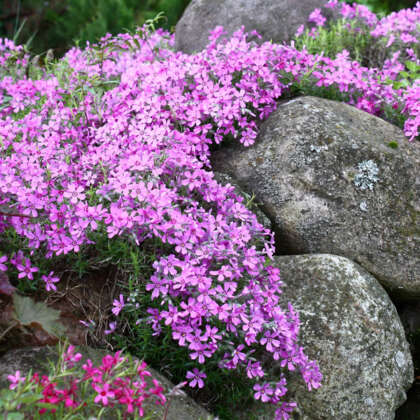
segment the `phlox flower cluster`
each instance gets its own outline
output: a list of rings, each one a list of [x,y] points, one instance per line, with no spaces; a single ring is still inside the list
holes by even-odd
[[[92,242],[92,234],[101,231],[110,238],[121,236],[139,245],[152,235],[172,247],[173,253],[157,260],[154,265],[155,272],[146,288],[160,304],[159,309],[151,310],[150,320],[156,335],[164,324],[172,328],[172,337],[182,346],[188,346],[191,359],[202,365],[210,358],[218,356],[224,369],[242,368],[251,379],[259,380],[265,375],[261,363],[253,358],[254,347],[265,347],[280,364],[287,359],[287,366],[306,375],[308,386],[319,387],[321,376],[317,367],[305,355],[297,343],[299,320],[292,307],[284,310],[278,305],[281,286],[278,270],[266,264],[274,251],[272,233],[262,227],[230,185],[218,185],[209,169],[209,145],[230,135],[246,145],[252,144],[257,134],[256,119],[270,115],[285,87],[274,72],[265,64],[270,55],[273,66],[284,66],[283,60],[273,55],[274,45],[257,50],[240,30],[227,45],[216,46],[217,29],[210,45],[201,55],[187,56],[161,47],[174,41],[160,31],[146,38],[135,38],[140,48],[133,49],[134,37],[125,34],[113,39],[113,47],[107,47],[110,39],[104,39],[101,46],[107,58],[99,65],[93,49],[71,49],[61,64],[72,70],[64,81],[53,75],[39,80],[3,78],[0,87],[10,99],[10,105],[3,109],[0,127],[2,150],[0,185],[2,203],[23,216],[3,216],[3,229],[12,229],[27,240],[28,248],[44,252],[45,257],[79,251]],[[124,296],[114,301],[113,314],[118,316],[124,307]],[[95,95],[95,87],[99,92],[99,81],[115,81],[111,88]],[[22,269],[28,275],[32,265],[28,262]],[[54,287],[51,272],[47,283],[47,287]],[[273,393],[272,403],[279,402]],[[75,100],[75,92],[82,93]]]
[[[255,383],[255,399],[278,405],[277,419],[288,418],[293,403],[282,402],[287,390],[283,376],[270,380],[266,367],[255,355],[262,349],[284,369],[299,371],[310,389],[319,387],[322,376],[316,364],[309,360],[298,343],[299,319],[292,306],[280,308],[281,284],[279,270],[268,264],[274,253],[274,235],[263,227],[230,185],[220,185],[214,178],[210,164],[210,145],[229,137],[246,146],[252,145],[257,135],[258,123],[276,109],[276,102],[294,84],[306,79],[318,87],[333,87],[347,95],[349,104],[380,116],[385,106],[401,109],[407,118],[405,132],[409,138],[417,137],[420,120],[418,84],[406,90],[396,90],[382,80],[396,78],[397,59],[386,69],[370,69],[350,60],[345,50],[334,59],[297,50],[291,45],[278,45],[266,42],[260,46],[248,41],[243,29],[238,31],[228,40],[218,42],[224,28],[213,29],[206,49],[194,56],[173,51],[174,39],[162,30],[106,37],[97,45],[71,49],[52,72],[37,79],[4,77],[0,81],[0,94],[3,102],[0,112],[0,233],[11,230],[26,241],[27,249],[50,258],[56,255],[81,252],[100,234],[111,239],[118,236],[141,247],[148,238],[157,238],[172,250],[168,254],[158,257],[153,266],[154,272],[145,288],[157,306],[148,310],[148,321],[156,335],[168,326],[174,340],[187,349],[197,367],[186,374],[191,386],[201,387],[206,377],[203,371],[209,359],[217,359],[222,369],[242,369]],[[20,276],[42,275],[21,251],[15,256],[0,256],[0,271],[15,264]],[[126,302],[122,294],[114,301],[112,313],[117,317],[124,313]],[[51,273],[42,277],[47,288],[54,290],[57,278]],[[322,22],[319,11],[311,19]],[[106,398],[110,389],[102,389]]]
[[[35,373],[29,378],[22,377],[20,371],[8,376],[10,383],[9,388],[18,392],[17,403],[21,395],[25,395],[29,392],[42,395],[35,405],[40,403],[39,414],[56,414],[63,413],[62,409],[69,411],[91,410],[96,407],[95,412],[99,412],[102,407],[122,409],[125,417],[136,413],[141,417],[145,415],[144,402],[149,399],[159,405],[164,405],[166,401],[164,390],[157,380],[151,378],[147,382],[146,378],[151,376],[144,362],[129,363],[127,359],[121,356],[121,352],[116,352],[114,356],[108,355],[104,356],[99,366],[94,366],[89,358],[80,368],[82,354],[74,352],[74,347],[70,345],[64,353],[59,365],[59,369],[48,376]],[[41,404],[50,404],[53,408],[49,409]],[[25,411],[24,407],[20,406],[20,410]]]
[[[25,70],[29,63],[29,54],[25,51],[23,46],[19,45],[15,45],[13,41],[8,39],[0,38],[0,78],[12,71],[16,73],[16,77],[20,78],[25,75]]]
[[[409,45],[407,46],[418,44],[419,40],[420,27],[419,23],[420,19],[420,2],[417,2],[414,8],[410,9],[404,9],[398,12],[394,12],[380,20],[377,25],[371,25],[375,28],[371,32],[372,35],[376,37],[386,37],[388,40],[387,44],[390,45],[396,40],[400,40],[404,44]]]
[[[390,47],[395,41],[399,42],[403,48],[402,54],[418,60],[418,56],[413,49],[419,51],[420,33],[420,28],[419,24],[420,18],[420,2],[417,2],[415,7],[411,9],[404,9],[398,12],[394,12],[384,18],[380,19],[365,6],[354,3],[352,5],[330,1],[326,5],[326,7],[338,9],[341,15],[345,20],[350,21],[354,20],[366,26],[373,37],[378,38],[383,38],[386,43],[386,47]]]
[[[363,67],[359,62],[350,60],[348,51],[344,50],[334,59],[326,57],[318,57],[317,64],[310,76],[311,81],[318,87],[334,87],[347,96],[346,102],[368,112],[383,117],[386,109],[393,109],[402,112],[405,117],[404,130],[405,135],[411,140],[420,135],[420,124],[418,80],[414,81],[412,86],[397,89],[391,86],[393,81],[398,80],[399,75],[405,68],[405,64],[407,60],[420,66],[420,2],[412,9],[405,9],[380,19],[365,6],[354,3],[352,5],[331,0],[324,7],[338,10],[341,16],[350,28],[368,33],[375,38],[380,38],[384,48],[392,52],[391,56],[386,59],[382,68],[371,68]],[[315,23],[316,27],[324,26],[325,19],[320,9],[315,9],[307,21]],[[314,38],[318,35],[314,27],[307,34]],[[296,32],[297,37],[301,36],[305,30],[303,25]]]

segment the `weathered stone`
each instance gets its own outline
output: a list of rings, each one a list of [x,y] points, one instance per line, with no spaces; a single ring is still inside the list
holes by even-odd
[[[46,367],[47,360],[57,361],[58,354],[56,348],[47,346],[43,347],[29,347],[9,351],[4,356],[0,358],[0,390],[8,386],[10,382],[7,380],[7,376],[15,373],[18,369],[24,377],[32,368],[32,373],[36,371],[46,375],[49,371]],[[177,393],[171,396],[167,416],[167,420],[211,420],[214,418],[204,409],[183,393]],[[95,366],[100,364],[103,357],[109,353],[104,350],[94,349],[87,346],[76,346],[76,350],[82,353],[83,357],[82,362],[89,358]],[[157,379],[164,388],[166,396],[175,386],[160,374],[148,366],[147,370],[152,374],[152,378]],[[148,405],[145,401],[145,412],[149,414],[154,414],[152,418],[161,419],[166,408],[153,404]],[[113,420],[113,416],[107,416],[104,420]]]
[[[255,202],[255,198],[243,190],[238,184],[230,175],[216,171],[214,173],[214,177],[216,181],[225,186],[225,185],[229,184],[234,187],[235,194],[243,198],[245,203],[249,203],[248,207],[256,216],[259,223],[266,229],[271,230],[271,221],[260,208],[257,202]]]
[[[379,282],[364,269],[346,258],[327,254],[275,257],[273,265],[279,267],[284,285],[282,299],[283,306],[290,301],[299,314],[301,322],[300,340],[309,358],[318,361],[323,377],[322,385],[319,389],[308,392],[299,374],[288,378],[290,399],[297,402],[300,408],[295,418],[305,420],[359,420],[374,419],[389,420],[394,419],[395,411],[406,399],[406,392],[413,380],[413,365],[403,328],[394,305]]]
[[[212,160],[214,170],[228,173],[249,193],[255,193],[257,201],[263,204],[265,212],[275,225],[278,254],[329,253],[347,257],[363,266],[394,294],[407,298],[420,297],[420,260],[417,253],[420,248],[419,198],[420,178],[420,143],[408,141],[399,128],[381,119],[343,103],[312,97],[301,97],[282,104],[263,124],[256,143],[250,148],[235,146],[214,152]],[[397,142],[398,149],[389,146],[389,142]]]
[[[187,53],[202,51],[208,43],[208,38],[210,31],[219,25],[223,26],[229,37],[243,25],[248,33],[255,30],[262,36],[261,40],[250,38],[260,43],[271,40],[275,43],[281,43],[292,38],[301,24],[307,24],[310,13],[316,8],[321,8],[325,17],[330,18],[333,14],[332,10],[323,8],[326,2],[322,0],[197,0],[192,0],[176,26],[175,39],[175,46],[177,50]]]

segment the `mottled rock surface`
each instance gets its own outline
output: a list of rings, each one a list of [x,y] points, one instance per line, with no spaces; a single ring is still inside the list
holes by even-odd
[[[45,347],[30,347],[13,350],[10,351],[0,358],[0,389],[8,386],[10,382],[7,380],[7,376],[16,372],[16,370],[20,370],[24,377],[32,368],[32,372],[38,371],[45,375],[49,371],[44,367],[47,360],[57,361],[57,352],[55,347],[43,346]],[[185,395],[175,395],[171,397],[171,401],[167,415],[167,420],[211,420],[215,418],[191,399]],[[95,349],[85,346],[76,346],[76,350],[82,353],[83,357],[83,361],[87,359],[91,359],[94,365],[100,364],[103,356],[108,355],[107,351]],[[152,374],[152,378],[157,379],[165,389],[166,394],[174,388],[174,384],[148,366],[147,370]],[[149,414],[153,411],[155,419],[161,419],[164,412],[164,407],[153,404],[145,406],[145,412]]]
[[[238,146],[222,149],[214,153],[212,159],[213,168],[231,175],[246,192],[255,194],[263,209],[275,225],[278,254],[328,253],[345,256],[360,264],[370,272],[394,295],[409,298],[420,298],[420,262],[418,251],[420,247],[420,143],[408,141],[399,128],[381,119],[343,103],[312,97],[299,97],[283,104],[263,123],[256,143],[248,148]]]
[[[395,411],[406,399],[406,392],[413,380],[413,365],[403,328],[395,308],[382,286],[364,269],[346,258],[324,254],[275,257],[274,265],[280,268],[284,285],[283,304],[291,302],[300,315],[301,325],[301,343],[309,357],[318,361],[324,379],[319,389],[308,392],[300,376],[291,376],[289,382],[290,400],[296,400],[300,409],[295,419],[315,420],[336,419],[345,420],[394,419]]]
[[[255,30],[263,37],[260,41],[255,37],[251,39],[261,42],[271,40],[275,43],[281,43],[292,38],[301,24],[307,24],[310,13],[316,8],[321,8],[325,17],[330,18],[332,14],[331,9],[322,8],[327,1],[321,0],[197,0],[192,0],[176,26],[175,38],[176,42],[175,48],[188,54],[203,50],[208,43],[208,38],[210,31],[219,25],[223,26],[229,37],[243,25],[248,33]]]

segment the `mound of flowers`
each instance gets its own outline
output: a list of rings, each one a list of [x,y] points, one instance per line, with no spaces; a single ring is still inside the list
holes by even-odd
[[[411,141],[420,133],[420,81],[396,87],[402,63],[394,55],[382,69],[365,67],[350,58],[345,50],[334,59],[296,49],[293,45],[257,44],[247,41],[247,34],[238,30],[230,40],[219,41],[223,28],[212,30],[206,50],[190,56],[173,50],[174,37],[161,30],[151,32],[145,27],[135,33],[104,37],[98,45],[72,49],[59,61],[34,70],[25,51],[6,40],[1,42],[0,118],[0,235],[14,235],[22,240],[22,249],[14,255],[0,255],[0,269],[12,277],[43,280],[47,289],[54,290],[57,277],[38,268],[37,259],[82,252],[99,237],[120,238],[141,248],[149,238],[156,238],[171,251],[155,259],[154,272],[145,288],[157,305],[148,310],[147,319],[155,334],[160,334],[163,327],[170,327],[172,339],[187,349],[197,367],[185,373],[191,386],[204,386],[206,362],[217,359],[221,369],[241,369],[254,383],[254,398],[277,406],[276,419],[287,419],[296,404],[285,401],[287,386],[285,377],[270,378],[262,361],[256,357],[263,348],[280,367],[299,371],[310,389],[320,387],[322,376],[316,363],[308,358],[298,343],[299,319],[292,306],[283,309],[279,304],[282,284],[278,270],[269,264],[275,251],[273,233],[263,227],[230,185],[223,186],[215,181],[209,161],[211,147],[227,138],[236,140],[245,146],[253,145],[258,132],[258,122],[274,111],[277,99],[291,94],[293,88],[309,85],[337,90],[351,104],[382,117],[389,107],[405,117],[404,132]],[[389,23],[400,15],[380,22],[378,36],[402,36],[401,29]],[[360,19],[363,9],[356,5],[343,7],[347,19]],[[118,317],[127,303],[122,294],[114,303],[113,314]],[[419,30],[412,27],[409,42],[418,44]],[[323,25],[322,15],[317,11],[310,19]],[[410,12],[419,17],[419,4]]]

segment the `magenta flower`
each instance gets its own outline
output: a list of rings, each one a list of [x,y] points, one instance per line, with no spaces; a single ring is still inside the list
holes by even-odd
[[[143,361],[139,363],[137,367],[137,372],[143,382],[146,376],[151,376],[151,374],[150,372],[146,370],[147,366],[147,364]]]
[[[78,362],[80,361],[82,357],[81,353],[74,353],[75,348],[73,345],[69,345],[69,346],[65,354],[64,355],[64,362],[71,368]]]
[[[299,26],[295,34],[295,36],[296,38],[300,36],[304,31],[305,27],[303,24]]]
[[[284,402],[276,409],[275,414],[275,420],[288,420],[291,416],[291,414],[294,410],[296,408],[297,404],[293,402],[287,403],[289,402]]]
[[[203,379],[207,378],[205,373],[200,371],[196,368],[194,368],[193,371],[188,371],[186,375],[186,378],[190,380],[189,385],[190,387],[194,387],[198,386],[198,388],[203,388],[204,384],[204,383]]]
[[[322,14],[320,9],[318,8],[316,8],[310,15],[308,19],[309,22],[313,22],[314,23],[318,26],[324,26],[326,19]]]
[[[48,276],[42,275],[42,280],[44,280],[46,289],[48,291],[54,290],[55,292],[57,289],[54,283],[60,282],[58,277],[53,277],[54,272],[52,271],[51,271]]]
[[[102,388],[96,384],[92,386],[98,394],[95,398],[94,401],[96,403],[101,403],[105,406],[107,406],[109,402],[109,399],[113,399],[115,397],[115,393],[111,390],[110,389],[110,384],[106,383],[105,383]]]
[[[69,199],[69,200],[72,204],[76,204],[79,201],[81,201],[85,199],[84,189],[82,186],[78,186],[74,184],[70,184],[67,189],[68,190],[64,192],[63,196]]]
[[[16,375],[8,375],[8,380],[12,383],[9,385],[9,389],[13,390],[14,389],[20,384],[18,383],[25,381],[25,377],[22,377],[19,370],[17,370],[15,374]]]
[[[24,264],[25,265],[19,264],[17,264],[16,267],[19,271],[18,278],[20,279],[26,277],[31,280],[33,280],[33,274],[31,273],[37,272],[40,270],[36,267],[32,267],[29,259],[27,258],[26,257]]]
[[[104,333],[106,335],[108,335],[112,333],[116,330],[117,323],[115,322],[110,322],[109,325],[109,329],[105,330]]]
[[[120,294],[119,299],[120,300],[114,299],[113,303],[113,307],[112,312],[117,317],[125,305],[123,296],[124,295]]]
[[[272,388],[267,384],[263,384],[263,385],[256,384],[253,388],[256,392],[253,397],[257,400],[261,399],[262,402],[266,402],[270,401],[271,397],[272,396],[274,392]]]
[[[3,263],[7,262],[8,258],[7,256],[4,256],[0,257],[0,271],[7,271],[8,269],[8,267]]]

